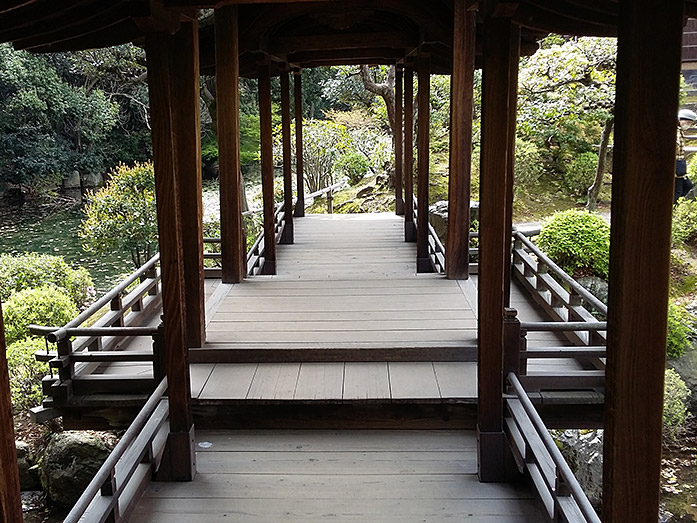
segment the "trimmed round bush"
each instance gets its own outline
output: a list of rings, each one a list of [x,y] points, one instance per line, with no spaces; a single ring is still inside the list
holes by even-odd
[[[94,301],[96,294],[93,282],[88,271],[84,268],[74,269],[67,264],[62,257],[35,253],[26,253],[18,256],[0,255],[0,299],[6,301],[13,292],[24,290],[47,284],[51,284],[64,290],[79,309],[84,309]]]
[[[668,307],[667,338],[667,356],[671,358],[680,358],[690,346],[690,337],[693,332],[694,319],[686,309],[682,306],[670,303]]]
[[[10,379],[10,388],[12,403],[15,411],[27,410],[39,404],[43,396],[41,382],[42,378],[50,372],[47,364],[36,360],[35,353],[45,349],[45,340],[41,338],[26,338],[9,345],[6,352]]]
[[[32,289],[26,289],[13,294],[4,306],[4,316],[6,343],[11,344],[29,336],[28,325],[35,324],[49,326],[63,326],[78,315],[78,309],[64,290],[54,286],[46,285]]]
[[[697,201],[680,198],[674,208],[671,235],[673,246],[677,247],[687,245],[697,245]]]
[[[663,422],[664,436],[670,440],[675,440],[678,435],[684,430],[684,424],[688,416],[687,401],[691,395],[691,392],[678,374],[672,369],[666,369],[665,376]]]
[[[355,185],[361,181],[367,172],[369,167],[369,161],[363,154],[356,152],[350,152],[341,156],[334,165],[336,171],[341,174],[347,176],[351,185]]]
[[[581,276],[594,275],[607,279],[609,270],[610,227],[604,219],[597,214],[582,210],[572,209],[556,213],[546,221],[537,239],[537,245],[556,263],[572,276]]]

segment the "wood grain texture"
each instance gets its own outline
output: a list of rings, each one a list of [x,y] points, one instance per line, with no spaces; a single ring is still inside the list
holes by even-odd
[[[263,274],[276,274],[276,266],[275,218],[273,148],[272,110],[270,72],[269,64],[261,65],[259,70],[258,87],[260,122],[260,134],[261,144],[260,148],[262,179],[263,213],[264,217],[265,259]]]
[[[282,73],[280,76],[281,98],[282,124],[282,142],[283,164],[285,225],[280,242],[284,244],[292,244],[294,235],[293,230],[293,181],[291,161],[291,128],[290,124],[291,118],[289,73]]]
[[[302,80],[302,76],[300,71],[294,73],[294,109],[296,153],[296,189],[298,198],[294,212],[295,217],[303,217],[305,214],[304,204],[305,196],[304,188],[303,159],[303,135],[302,131],[303,127]]]
[[[475,35],[475,11],[467,11],[466,0],[456,0],[454,4],[454,18],[453,73],[451,77],[450,146],[449,194],[449,226],[446,244],[446,277],[453,279],[467,279],[469,272],[470,184],[471,172],[472,124],[474,85]]]
[[[417,272],[432,272],[431,265],[428,254],[429,194],[429,182],[430,132],[430,59],[426,56],[417,58],[418,92],[418,107],[417,148],[418,152],[417,177],[418,193],[417,203],[418,207],[417,224]]]
[[[246,273],[246,251],[245,240],[242,228],[242,185],[240,165],[239,126],[239,35],[237,6],[229,5],[215,10],[215,23],[217,111],[217,134],[219,157],[219,169],[221,224],[222,281],[226,283],[239,283]]]
[[[414,72],[412,67],[405,67],[404,74],[404,142],[403,147],[404,153],[404,196],[405,200],[404,229],[404,239],[408,242],[412,242],[416,240],[414,232],[413,211],[413,202],[414,147],[414,138],[413,134],[414,120],[414,97],[413,90]]]
[[[607,389],[603,514],[603,521],[630,520],[640,522],[657,521],[661,459],[662,390],[664,381],[667,305],[675,150],[675,141],[681,50],[681,22],[684,3],[680,1],[665,3],[654,0],[620,1],[620,22],[618,43],[615,145],[613,187],[613,212],[611,232],[610,281],[608,328]]]
[[[16,450],[15,446],[13,409],[10,392],[8,367],[7,363],[5,338],[1,303],[0,306],[0,468],[2,472],[0,476],[0,520],[7,523],[22,523],[22,508]]]

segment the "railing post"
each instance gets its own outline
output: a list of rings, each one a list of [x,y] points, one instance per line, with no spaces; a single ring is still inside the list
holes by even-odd
[[[505,384],[506,377],[511,371],[519,375],[521,362],[520,355],[520,339],[521,325],[517,315],[517,309],[509,307],[504,309],[504,364],[503,375]]]
[[[153,377],[157,380],[162,380],[166,375],[166,369],[167,353],[165,343],[165,330],[164,323],[160,323],[155,334],[152,336],[153,344]]]
[[[327,193],[327,210],[328,214],[333,214],[333,191],[330,189]]]
[[[69,336],[57,342],[57,353],[60,364],[58,368],[58,374],[59,380],[52,385],[51,395],[56,403],[66,403],[72,398],[72,378],[74,374],[74,364],[71,359],[72,349],[72,343]]]
[[[120,313],[118,318],[112,325],[120,327],[124,326],[123,319],[122,302],[122,298],[120,294],[111,301],[110,306],[110,311],[119,311]]]
[[[153,280],[157,278],[157,272],[156,267],[153,266],[144,273],[144,276],[148,279],[153,279]],[[155,285],[148,290],[148,295],[155,296],[159,294],[159,285]]]

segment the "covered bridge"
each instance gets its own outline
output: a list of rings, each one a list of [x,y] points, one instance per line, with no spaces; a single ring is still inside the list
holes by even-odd
[[[0,40],[37,53],[78,50],[134,42],[146,49],[151,110],[160,245],[169,406],[169,431],[159,477],[187,481],[195,477],[189,347],[201,347],[206,339],[202,248],[199,109],[199,72],[214,72],[217,80],[222,232],[222,282],[239,283],[247,273],[241,222],[238,101],[238,78],[245,75],[259,80],[265,245],[261,274],[277,273],[274,212],[270,78],[281,77],[285,176],[284,231],[281,243],[294,242],[293,214],[301,216],[304,209],[293,200],[290,154],[290,75],[294,75],[297,143],[301,148],[301,69],[325,65],[350,64],[396,64],[396,213],[404,216],[404,240],[416,242],[416,269],[430,271],[427,197],[413,206],[413,185],[422,196],[428,192],[428,109],[430,73],[451,74],[450,226],[445,253],[446,277],[460,280],[468,278],[469,186],[474,69],[482,68],[483,78],[477,338],[478,384],[477,444],[479,480],[487,483],[508,479],[511,443],[504,412],[517,362],[505,357],[504,322],[508,299],[518,58],[536,50],[536,40],[547,34],[618,36],[617,88],[606,381],[603,521],[657,521],[661,451],[661,424],[676,120],[684,17],[697,15],[697,0],[322,0],[286,0],[271,2],[252,0],[121,0],[105,3],[98,0],[6,0],[0,7]],[[12,470],[14,455],[6,364],[1,360],[2,380],[2,471]],[[17,483],[5,472],[0,479],[0,513],[4,521],[20,521]],[[413,77],[418,76],[416,160],[411,145],[414,106]],[[214,24],[198,25],[203,9],[214,9]],[[303,202],[302,165],[298,165],[297,201]],[[561,500],[552,503],[552,515],[567,514]],[[563,495],[564,481],[550,489]]]

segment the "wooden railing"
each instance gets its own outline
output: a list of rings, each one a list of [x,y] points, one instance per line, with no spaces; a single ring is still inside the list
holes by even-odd
[[[160,463],[169,429],[169,409],[168,400],[164,395],[167,388],[167,381],[164,377],[150,397],[65,519],[63,523],[92,522],[118,522],[127,521],[144,488],[154,475]]]
[[[600,523],[600,519],[596,513],[544,424],[515,373],[508,373],[507,380],[511,393],[506,399],[505,428],[517,466],[521,472],[527,471],[532,479],[540,497],[549,521],[575,523]]]
[[[47,397],[41,407],[32,410],[38,421],[59,415],[50,408],[67,403],[73,396],[103,392],[150,393],[159,379],[164,375],[164,364],[161,360],[160,337],[157,328],[141,326],[151,320],[154,313],[161,304],[160,275],[158,270],[159,258],[157,254],[101,298],[63,327],[29,326],[31,334],[45,336],[48,342],[55,344],[55,350],[37,351],[36,358],[49,364],[53,374],[44,378],[42,384],[43,392]],[[153,377],[132,376],[118,377],[90,374],[100,363],[117,361],[140,362],[153,362]],[[149,351],[121,351],[117,349],[134,336],[150,336],[153,340],[153,349]],[[104,314],[106,305],[110,309]]]

